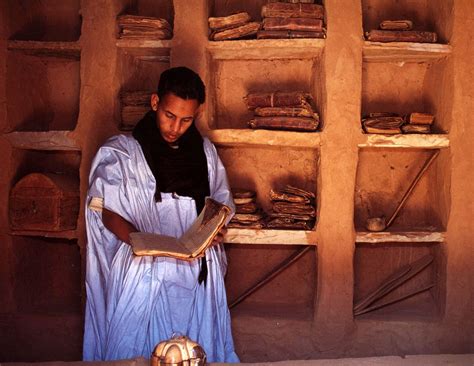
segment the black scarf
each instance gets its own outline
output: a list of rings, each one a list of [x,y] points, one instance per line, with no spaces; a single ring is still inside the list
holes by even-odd
[[[156,187],[154,196],[156,202],[161,202],[161,192],[177,193],[178,195],[192,197],[196,203],[197,215],[204,207],[205,197],[210,195],[208,175],[207,160],[204,150],[202,138],[193,121],[189,129],[180,137],[176,143],[177,148],[172,147],[162,137],[156,122],[156,112],[150,110],[133,130],[133,137],[139,142],[149,167],[152,172],[156,182]],[[203,257],[201,272],[199,276],[199,284],[207,278],[207,263]]]

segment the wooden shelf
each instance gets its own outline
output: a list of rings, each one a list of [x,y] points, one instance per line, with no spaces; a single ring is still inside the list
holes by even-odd
[[[78,238],[78,234],[76,230],[71,230],[55,232],[44,231],[26,230],[12,230],[10,235],[19,236],[30,236],[50,238],[66,239],[70,240]]]
[[[417,243],[424,244],[422,243],[440,242],[444,242],[446,238],[445,232],[421,231],[392,232],[375,232],[357,231],[356,236],[356,243],[368,243],[375,244],[391,242],[398,243],[411,243],[409,244]]]
[[[426,62],[443,58],[449,56],[452,52],[452,47],[449,45],[425,43],[399,42],[394,42],[386,43],[365,41],[363,48],[363,60],[366,62]]]
[[[71,131],[49,131],[45,132],[13,132],[3,135],[11,144],[14,148],[42,150],[58,150],[81,151],[80,147],[74,139],[70,137]]]
[[[272,230],[262,229],[258,230],[252,229],[243,229],[229,228],[223,242],[231,244],[257,244],[280,245],[316,245],[316,231],[291,230]]]
[[[411,148],[444,148],[449,147],[449,139],[448,135],[442,134],[402,134],[394,135],[372,134],[364,134],[364,139],[357,145],[360,147],[388,147]]]
[[[204,132],[204,133],[214,144],[222,146],[250,146],[255,145],[278,146],[285,146],[307,148],[318,148],[321,142],[320,133],[316,132],[299,132],[287,131],[265,130],[243,129],[217,129]]]
[[[214,60],[263,60],[274,59],[301,58],[305,59],[319,57],[324,49],[325,39],[279,39],[277,40],[246,40],[224,41],[209,41],[207,47],[208,51]]]
[[[44,57],[55,57],[79,60],[81,52],[81,45],[77,42],[60,42],[38,41],[9,40],[7,44],[8,50],[21,52],[30,55]]]
[[[172,44],[172,40],[163,40],[141,39],[117,39],[116,46],[120,48],[153,48],[166,49],[170,49]]]

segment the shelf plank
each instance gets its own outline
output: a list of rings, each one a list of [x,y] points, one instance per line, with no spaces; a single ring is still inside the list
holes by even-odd
[[[63,42],[41,41],[31,41],[13,40],[9,40],[7,44],[8,50],[21,52],[30,55],[44,57],[55,57],[79,60],[81,52],[81,45],[77,42]]]
[[[71,131],[58,131],[36,132],[21,132],[13,132],[3,135],[11,144],[14,148],[42,150],[65,150],[80,151],[81,149],[77,142],[70,136]]]
[[[55,238],[72,240],[73,239],[78,239],[78,234],[76,230],[71,230],[55,232],[44,231],[28,230],[14,230],[10,233],[15,236],[30,236],[50,238]]]
[[[446,238],[445,232],[421,231],[393,232],[374,232],[358,231],[356,234],[356,243],[368,243],[375,244],[391,242],[404,243],[419,243],[440,242],[444,242]]]
[[[364,134],[365,141],[358,144],[359,147],[386,147],[409,148],[445,148],[449,147],[449,137],[445,134],[400,134],[394,135],[372,134]]]
[[[142,39],[117,39],[116,46],[120,48],[151,48],[166,49],[170,49],[172,44],[172,40],[164,40]]]
[[[237,244],[256,244],[279,245],[316,245],[315,235],[316,231],[289,230],[245,229],[229,228],[224,239],[224,243]]]
[[[265,130],[243,129],[216,129],[203,132],[211,141],[217,145],[224,146],[250,146],[255,145],[278,146],[285,146],[305,148],[318,148],[321,142],[320,133],[316,132],[301,132],[287,131]]]
[[[363,48],[363,60],[366,62],[426,62],[443,58],[449,56],[452,52],[452,47],[449,45],[425,43],[399,42],[392,42],[386,43],[365,41]]]
[[[277,40],[249,40],[209,41],[207,47],[208,51],[214,60],[253,60],[272,59],[301,58],[306,59],[319,57],[324,49],[325,39],[279,39]]]

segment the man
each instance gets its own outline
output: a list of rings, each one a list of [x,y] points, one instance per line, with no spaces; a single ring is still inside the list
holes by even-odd
[[[166,257],[134,256],[130,246],[129,233],[137,231],[156,233],[178,237],[191,225],[203,207],[206,195],[234,208],[224,168],[212,143],[200,135],[194,124],[194,119],[205,100],[205,87],[199,76],[190,69],[180,67],[167,70],[161,75],[157,93],[151,96],[151,111],[136,125],[132,136],[121,135],[110,138],[99,150],[92,164],[86,216],[88,241],[86,282],[87,298],[84,343],[84,360],[107,360],[133,358],[139,356],[149,357],[156,344],[176,334],[186,335],[202,345],[210,362],[239,362],[234,350],[223,278],[226,270],[226,258],[222,246],[223,231],[214,240],[214,246],[207,250],[205,258],[188,262]]]

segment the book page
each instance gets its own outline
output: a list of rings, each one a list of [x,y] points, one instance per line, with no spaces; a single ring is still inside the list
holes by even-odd
[[[193,257],[203,254],[203,253],[211,243],[214,237],[220,229],[224,226],[226,219],[231,212],[229,207],[219,203],[212,199],[206,197],[206,203],[204,208],[201,213],[193,224],[179,239],[180,243],[187,248]]]
[[[169,256],[180,258],[190,258],[191,252],[185,247],[174,237],[156,234],[139,232],[129,234],[133,251],[135,255],[144,256],[142,255]]]

